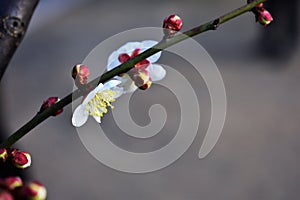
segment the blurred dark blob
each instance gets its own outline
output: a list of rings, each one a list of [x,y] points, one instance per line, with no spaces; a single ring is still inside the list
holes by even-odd
[[[298,39],[299,14],[299,0],[291,0],[287,1],[281,0],[269,0],[264,4],[266,9],[272,14],[274,21],[266,28],[262,32],[262,36],[259,41],[260,41],[260,50],[263,51],[259,53],[265,57],[271,59],[282,60],[284,61],[290,58],[294,53],[297,47]]]
[[[18,176],[22,178],[22,180],[26,180],[26,177],[24,175],[23,170],[15,168],[11,163],[11,162],[6,161],[8,162],[2,163],[0,163],[0,178],[3,178],[13,176]]]

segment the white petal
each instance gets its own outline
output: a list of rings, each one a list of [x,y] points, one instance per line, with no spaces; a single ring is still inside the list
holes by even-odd
[[[134,92],[137,88],[132,80],[129,76],[128,74],[124,74],[119,80],[123,81],[122,82],[119,86],[120,87],[123,89],[123,94],[127,93]]]
[[[108,61],[107,66],[107,70],[109,71],[113,69],[121,64],[118,59],[119,54],[115,51],[115,53],[114,51],[112,55],[110,56],[115,58],[113,59],[114,58],[109,58]],[[113,56],[114,52],[116,55],[116,57],[114,54]]]
[[[88,94],[83,101],[82,104],[84,106],[91,100],[93,99],[97,92],[101,91],[101,89],[102,91],[104,86],[101,82],[95,89],[88,93]]]
[[[157,81],[161,80],[165,77],[166,73],[166,71],[162,66],[155,64],[151,64],[147,69],[149,72],[150,78],[151,76],[152,81]]]
[[[142,44],[141,51],[143,52],[148,49],[152,47],[158,43],[157,41],[150,40],[146,40],[141,43]],[[148,61],[150,61],[150,63],[154,63],[157,62],[161,55],[161,52],[159,52],[147,58]]]
[[[128,42],[115,51],[111,53],[108,59],[107,65],[107,69],[108,71],[112,69],[121,64],[118,59],[119,55],[123,53],[125,53],[129,55],[137,48],[141,48],[141,43],[139,42]]]
[[[140,48],[142,53],[143,52],[152,47],[158,43],[157,41],[151,40],[144,40],[146,41],[138,42],[129,42],[120,47],[117,51],[112,52],[108,59],[107,66],[107,70],[109,71],[113,69],[121,64],[118,59],[118,58],[120,54],[125,53],[129,55],[131,55],[135,49]],[[157,62],[161,55],[161,52],[159,52],[147,58],[150,62],[151,63],[153,63]]]
[[[101,123],[101,117],[99,116],[93,116],[94,119],[99,123]]]
[[[124,89],[121,87],[115,87],[111,89],[115,92],[116,92],[113,96],[114,99],[116,99],[120,97],[124,92]]]
[[[161,55],[161,52],[159,52],[155,54],[147,58],[147,59],[150,63],[154,63],[158,61]]]
[[[131,93],[135,91],[136,89],[137,91],[137,86],[135,85],[133,81],[131,81],[131,83],[126,85],[124,88],[123,86],[124,94],[127,93]]]
[[[118,54],[125,53],[129,54],[130,56],[132,52],[137,48],[142,48],[141,43],[139,42],[129,42],[127,43],[126,44],[122,46],[117,50]]]
[[[118,51],[113,51],[109,56],[107,62],[107,66],[111,65],[112,62],[116,60],[118,60],[118,56],[119,56],[117,52]]]
[[[140,48],[142,53],[143,52],[152,47],[158,43],[157,41],[151,40],[144,40],[146,41],[138,42],[129,42],[120,47],[117,51],[112,52],[108,59],[107,66],[107,70],[109,71],[113,69],[121,64],[118,59],[119,55],[123,53],[125,53],[129,55],[131,55],[135,49]],[[161,55],[161,52],[159,52],[155,54],[146,59],[150,61],[150,63],[152,63],[157,62]]]
[[[84,106],[80,105],[74,110],[74,112],[72,118],[72,122],[73,126],[78,127],[82,126],[87,120],[88,118],[88,114],[85,110]]]
[[[150,48],[158,43],[157,41],[151,40],[146,40],[141,42],[142,46],[142,48]]]
[[[120,84],[122,82],[118,80],[111,80],[105,83],[104,84],[102,88],[101,89],[102,92],[103,90],[112,88]]]

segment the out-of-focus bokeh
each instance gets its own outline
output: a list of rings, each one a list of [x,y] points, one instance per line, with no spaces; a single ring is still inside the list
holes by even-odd
[[[200,102],[201,116],[200,129],[194,142],[187,152],[171,166],[157,172],[137,175],[123,173],[110,169],[93,158],[81,143],[76,131],[70,122],[72,114],[70,106],[66,107],[62,115],[48,120],[36,128],[17,144],[32,154],[33,159],[32,166],[28,171],[31,179],[37,179],[47,186],[50,199],[159,199],[170,200],[193,199],[242,199],[246,200],[261,199],[296,199],[300,197],[298,186],[300,185],[300,122],[300,65],[298,42],[299,20],[299,4],[296,0],[287,2],[270,0],[268,7],[273,13],[274,21],[267,29],[254,22],[254,14],[248,13],[221,26],[218,30],[205,33],[194,38],[205,48],[215,61],[223,77],[226,89],[228,104],[227,116],[223,132],[215,148],[205,159],[199,160],[197,156],[210,116],[209,96],[203,80],[196,91]],[[1,82],[2,112],[3,123],[8,134],[12,133],[35,115],[44,99],[57,95],[62,97],[72,91],[73,87],[70,70],[73,65],[81,62],[90,51],[100,42],[111,36],[128,29],[144,27],[160,27],[164,18],[170,14],[176,13],[182,17],[185,30],[203,23],[244,4],[244,1],[189,0],[183,1],[151,1],[141,0],[127,1],[113,0],[109,1],[83,0],[54,1],[42,0],[37,8],[26,36],[14,57]],[[178,68],[185,68],[179,63],[173,63],[168,54],[162,56],[162,62]],[[125,142],[112,133],[111,138],[123,146],[130,145],[139,145],[132,142]],[[105,128],[114,130],[114,123],[109,122],[109,115],[103,122]],[[161,94],[160,89],[154,87],[150,95]],[[191,79],[195,80],[190,72]],[[142,118],[136,117],[137,121]]]

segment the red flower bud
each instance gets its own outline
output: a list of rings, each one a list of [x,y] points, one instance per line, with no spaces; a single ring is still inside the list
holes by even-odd
[[[50,97],[45,101],[44,101],[41,107],[39,112],[42,112],[50,107],[59,101],[61,100],[57,97]],[[63,112],[63,109],[61,109],[59,110],[51,116],[56,116]]]
[[[30,166],[31,164],[31,157],[29,153],[25,152],[17,152],[13,155],[12,160],[12,162],[15,167],[22,169],[24,169]]]
[[[273,17],[272,16],[266,9],[262,8],[258,10],[258,14],[259,12],[257,19],[260,24],[266,27],[269,24],[273,21]]]
[[[47,193],[45,186],[40,183],[36,181],[33,181],[26,184],[26,185],[20,188],[15,192],[18,194],[16,194],[20,199],[37,200],[42,200],[46,199]]]
[[[8,192],[6,191],[0,191],[0,200],[14,200],[13,196]]]
[[[0,148],[0,161],[5,161],[8,156],[8,152],[7,152],[6,148]]]
[[[176,32],[181,30],[182,26],[183,22],[182,24],[182,19],[177,15],[173,14],[173,15],[168,16],[170,17],[165,18],[163,24],[164,32],[167,37],[172,37]]]
[[[78,64],[74,66],[72,70],[72,76],[75,81],[76,86],[79,88],[86,84],[90,74],[89,68],[86,66],[82,64]]]
[[[13,190],[18,187],[22,186],[23,183],[21,178],[16,176],[17,177],[8,177],[2,180],[1,181],[1,185],[2,185],[6,188],[10,190]]]
[[[270,24],[273,20],[273,18],[271,14],[264,8],[264,4],[263,3],[259,3],[256,7],[252,9],[253,14],[254,13],[256,20],[256,22],[258,22],[265,27]],[[247,0],[247,2],[248,4],[253,2],[255,0]]]

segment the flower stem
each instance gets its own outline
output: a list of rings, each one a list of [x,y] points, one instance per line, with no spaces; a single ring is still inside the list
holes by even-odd
[[[255,6],[266,1],[267,0],[256,0],[251,3],[234,10],[216,19],[177,35],[169,39],[164,39],[156,45],[133,58],[122,64],[112,70],[105,73],[100,77],[96,78],[86,85],[89,87],[96,87],[99,83],[103,83],[114,77],[119,74],[125,73],[131,69],[134,65],[143,60],[158,52],[163,50],[169,47],[186,39],[210,30],[215,30],[222,24],[234,18],[247,12],[252,10]],[[1,142],[0,147],[4,147],[6,148],[10,147],[20,139],[45,120],[49,117],[56,112],[69,104],[73,101],[87,93],[87,91],[77,89],[72,93],[68,95],[54,105],[44,111],[39,113],[2,143]]]

